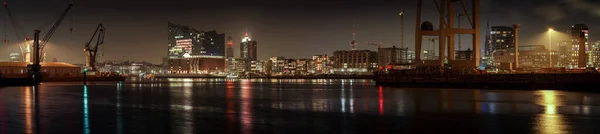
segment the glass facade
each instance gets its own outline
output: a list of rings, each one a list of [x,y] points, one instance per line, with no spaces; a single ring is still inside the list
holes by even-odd
[[[220,34],[215,31],[210,31],[206,32],[197,30],[186,26],[170,23],[168,23],[168,58],[185,58],[191,56],[216,56],[225,57],[225,34]]]

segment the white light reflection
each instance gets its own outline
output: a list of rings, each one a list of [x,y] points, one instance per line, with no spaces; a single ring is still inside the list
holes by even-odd
[[[588,96],[584,96],[583,99],[583,109],[582,111],[584,115],[590,115],[590,106],[591,98]]]
[[[543,114],[538,115],[538,117],[536,120],[536,130],[540,133],[567,133],[568,129],[566,124],[565,126],[562,115],[558,113],[557,107],[561,105],[561,101],[559,97],[556,96],[558,96],[556,91],[546,90],[542,91],[538,91],[537,94],[542,96],[537,100],[538,105],[542,105],[545,109]]]
[[[193,133],[194,123],[192,119],[194,118],[193,113],[193,83],[190,82],[192,81],[185,81],[185,79],[184,78],[183,91],[183,103],[184,107],[183,114],[185,120],[184,121],[184,127],[185,133]]]
[[[354,113],[354,99],[353,92],[353,88],[351,85],[349,88],[350,92],[349,90],[350,94],[350,97],[349,95],[350,101],[350,105],[349,107],[350,113]]]
[[[345,90],[343,86],[342,86],[341,90],[341,94],[340,98],[341,102],[341,110],[344,114],[346,112],[345,108],[346,109],[345,105],[346,107],[345,103],[346,99],[344,98],[346,97],[345,94]]]
[[[117,101],[116,103],[117,109],[116,113],[117,117],[117,132],[118,134],[122,134],[124,133],[123,130],[124,130],[123,126],[122,115],[122,111],[121,106],[122,108],[121,101],[122,97],[121,93],[122,89],[122,82],[118,82],[120,83],[117,83],[117,89],[116,93],[117,95],[116,99]]]

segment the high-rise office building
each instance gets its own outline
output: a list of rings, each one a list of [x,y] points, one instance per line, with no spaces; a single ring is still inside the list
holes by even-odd
[[[570,68],[574,68],[579,67],[579,50],[580,42],[584,42],[583,43],[585,47],[584,50],[584,54],[582,58],[584,63],[589,67],[593,65],[594,56],[590,48],[588,37],[588,27],[584,24],[576,24],[572,26],[569,32],[571,36],[570,41],[559,43],[559,51],[560,57],[559,66],[564,67]]]
[[[494,48],[489,50],[491,50],[491,51],[503,49],[509,51],[513,50],[514,52],[514,42],[515,44],[514,37],[514,28],[510,26],[493,26],[492,28],[491,26],[490,37],[490,46]]]
[[[227,44],[226,49],[226,56],[227,60],[229,58],[233,58],[234,56],[233,41],[233,39],[230,35],[227,39],[226,46]]]
[[[248,35],[247,31],[245,34],[245,37],[243,37],[242,41],[240,44],[240,58],[245,59],[246,59],[247,69],[247,70],[251,70],[251,61],[256,61],[257,59],[257,41],[252,40]]]
[[[514,62],[513,59],[505,58],[507,54],[508,55],[514,55],[515,44],[514,35],[515,31],[514,27],[508,26],[492,26],[489,30],[485,47],[485,51],[486,61],[484,61],[486,64],[486,68],[492,68],[495,66],[499,66],[500,63],[510,63]],[[495,56],[500,56],[499,58]]]
[[[257,60],[257,41],[251,40],[251,39],[248,35],[248,33],[246,33],[244,38],[243,38],[241,43],[240,44],[240,58],[247,58],[253,61]]]

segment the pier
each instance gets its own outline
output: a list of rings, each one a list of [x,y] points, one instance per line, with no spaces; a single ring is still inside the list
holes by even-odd
[[[383,86],[394,86],[417,87],[440,88],[468,88],[491,89],[536,89],[534,90],[545,89],[572,90],[593,91],[600,82],[600,73],[570,73],[528,74],[467,74],[463,75],[449,74],[388,74],[378,73],[375,77],[376,84]]]

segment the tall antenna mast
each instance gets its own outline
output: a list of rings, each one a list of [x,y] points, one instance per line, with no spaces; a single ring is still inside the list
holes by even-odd
[[[404,48],[404,9],[403,11],[399,13],[399,15],[401,19],[401,46],[399,47]]]
[[[351,43],[352,47],[352,50],[356,50],[355,45],[356,47],[355,38],[355,22],[353,19],[353,33],[352,34],[353,38],[352,36],[353,39]]]

